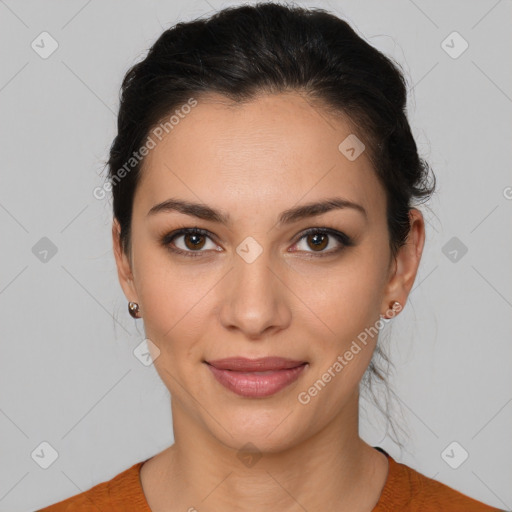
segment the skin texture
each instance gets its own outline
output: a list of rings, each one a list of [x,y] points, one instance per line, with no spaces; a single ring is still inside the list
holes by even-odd
[[[171,394],[175,444],[149,460],[140,471],[143,489],[152,510],[250,511],[259,510],[334,510],[370,511],[378,500],[387,476],[388,460],[358,436],[359,383],[371,359],[378,336],[369,337],[366,346],[305,406],[298,401],[298,393],[306,391],[351,345],[360,332],[375,325],[395,299],[404,305],[414,282],[423,249],[425,234],[423,215],[416,209],[411,210],[411,228],[407,243],[392,262],[386,220],[385,191],[379,183],[365,152],[351,162],[337,148],[352,131],[345,119],[331,117],[296,93],[261,96],[237,107],[221,96],[198,97],[198,105],[170,131],[146,158],[141,181],[134,198],[131,257],[121,251],[116,220],[112,232],[119,280],[127,299],[138,303],[147,336],[154,344],[155,367]],[[257,357],[280,356],[310,363],[297,381],[270,397],[252,399],[235,395],[216,381],[204,361],[233,356]],[[364,206],[368,218],[353,209],[338,209],[279,227],[276,219],[286,208],[340,196]],[[230,215],[231,222],[228,226],[176,212],[147,215],[152,206],[171,197],[206,204]],[[214,235],[198,239],[203,243],[198,258],[174,254],[159,242],[164,235],[181,227],[200,227]],[[343,232],[353,239],[355,244],[324,257],[318,255],[344,246],[331,235],[321,249],[301,233],[307,228],[328,228]],[[263,252],[249,264],[235,250],[248,237],[255,238]],[[261,457],[254,465],[245,465],[237,455],[248,442]],[[190,237],[182,235],[172,241],[177,248],[194,252]]]

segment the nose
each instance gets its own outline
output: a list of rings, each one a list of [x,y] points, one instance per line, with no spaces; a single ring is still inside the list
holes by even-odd
[[[264,250],[253,260],[237,254],[234,260],[234,267],[229,274],[224,287],[220,312],[220,320],[225,329],[232,331],[238,330],[247,338],[255,341],[286,328],[291,323],[291,310],[288,303],[291,293],[285,283],[284,268],[279,265],[273,264],[268,254]]]

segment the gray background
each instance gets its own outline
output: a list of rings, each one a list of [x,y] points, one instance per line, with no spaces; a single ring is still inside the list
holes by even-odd
[[[0,35],[3,62],[0,68],[1,156],[0,220],[2,231],[0,289],[1,334],[0,385],[0,511],[30,511],[86,490],[173,443],[169,395],[152,366],[146,367],[131,353],[144,337],[142,325],[129,317],[116,273],[111,244],[111,200],[96,200],[91,191],[103,183],[102,165],[115,132],[120,82],[128,67],[137,62],[166,27],[235,3],[215,1],[28,1],[0,0]],[[391,381],[404,417],[395,419],[412,434],[404,453],[385,435],[384,423],[367,401],[360,431],[366,441],[383,447],[402,462],[473,497],[500,508],[512,509],[512,342],[511,146],[512,74],[510,64],[512,6],[510,1],[340,1],[299,3],[326,8],[348,20],[363,38],[403,64],[410,87],[409,117],[421,154],[430,162],[438,179],[438,193],[423,211],[427,221],[427,240],[417,280],[404,311],[385,330],[396,372]],[[45,30],[58,42],[58,49],[45,60],[30,45]],[[456,440],[455,459],[466,449],[469,458],[455,470],[446,463],[445,449]],[[50,451],[37,458],[45,441],[59,453],[47,470],[39,466]],[[464,41],[448,37],[457,30],[470,46],[459,56]],[[48,238],[57,252],[42,253],[49,245]]]

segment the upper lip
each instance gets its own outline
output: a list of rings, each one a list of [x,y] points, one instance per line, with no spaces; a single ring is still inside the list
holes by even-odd
[[[304,361],[294,360],[278,357],[266,357],[255,359],[250,359],[242,357],[234,357],[208,361],[205,362],[219,369],[239,371],[243,372],[279,370],[294,368],[307,363]]]

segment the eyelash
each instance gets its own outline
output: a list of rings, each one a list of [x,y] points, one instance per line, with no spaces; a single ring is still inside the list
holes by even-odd
[[[320,234],[329,235],[335,238],[342,245],[339,248],[325,252],[306,251],[311,258],[320,257],[324,257],[339,253],[348,247],[354,245],[352,239],[344,233],[328,228],[310,228],[301,233],[294,245],[309,235],[316,234]],[[200,228],[182,228],[165,235],[161,238],[161,244],[171,252],[189,257],[198,257],[206,251],[186,251],[170,246],[174,239],[180,236],[189,234],[196,235],[205,236],[212,239],[209,232]]]

